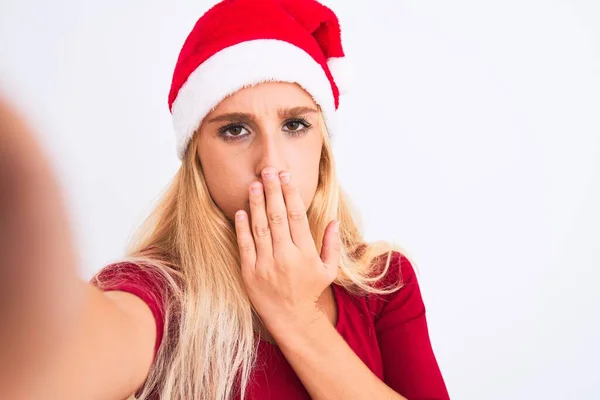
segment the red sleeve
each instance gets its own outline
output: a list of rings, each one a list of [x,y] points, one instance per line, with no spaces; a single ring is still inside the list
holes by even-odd
[[[392,294],[377,297],[373,304],[375,315],[375,327],[383,362],[385,383],[397,392],[410,400],[449,400],[447,389],[431,346],[426,319],[424,305],[415,273],[409,260],[398,253],[394,253],[387,273],[383,280],[385,284],[393,284],[401,279],[404,286]]]
[[[156,325],[156,339],[155,344],[154,355],[155,357],[162,341],[164,324],[164,309],[163,305],[164,293],[163,294],[164,287],[158,274],[148,269],[144,269],[134,264],[126,263],[111,264],[103,269],[92,279],[92,283],[104,291],[121,291],[130,293],[138,297],[148,305],[154,317]]]

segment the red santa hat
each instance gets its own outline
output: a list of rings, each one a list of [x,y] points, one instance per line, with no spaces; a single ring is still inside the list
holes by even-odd
[[[204,117],[226,97],[245,87],[272,81],[297,83],[310,94],[321,108],[329,131],[333,130],[333,118],[339,104],[340,89],[344,90],[343,82],[345,57],[342,46],[339,22],[332,10],[314,0],[224,0],[213,7],[198,20],[182,47],[174,72],[169,98],[169,104],[176,136],[177,155],[181,159],[193,134],[199,127]]]

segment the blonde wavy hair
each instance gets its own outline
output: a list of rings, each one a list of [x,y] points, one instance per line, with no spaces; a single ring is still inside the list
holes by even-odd
[[[157,202],[156,206],[132,238],[123,261],[128,261],[159,275],[166,284],[164,296],[165,322],[162,342],[144,386],[134,398],[142,400],[154,398],[177,400],[227,400],[239,393],[243,399],[256,358],[258,328],[264,328],[247,295],[242,278],[234,225],[219,209],[210,196],[196,151],[198,136],[196,132],[185,154],[180,168]],[[374,286],[387,272],[393,251],[401,251],[399,247],[387,242],[365,243],[361,234],[357,217],[337,180],[330,140],[321,111],[318,123],[324,138],[320,163],[318,187],[307,214],[315,245],[320,253],[325,228],[332,219],[340,220],[340,236],[343,244],[338,274],[335,283],[358,295],[371,293],[386,294],[399,289],[402,284],[384,288]],[[111,282],[97,281],[98,286],[110,286]],[[383,263],[374,261],[387,253]]]

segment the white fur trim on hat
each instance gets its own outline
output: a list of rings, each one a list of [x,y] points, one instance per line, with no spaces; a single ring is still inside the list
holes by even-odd
[[[215,54],[194,70],[179,91],[171,109],[173,124],[176,136],[177,154],[181,160],[190,139],[206,115],[212,111],[224,98],[243,88],[263,82],[295,82],[305,89],[321,107],[328,131],[333,130],[335,103],[331,85],[322,67],[304,50],[287,42],[273,39],[260,39],[240,43],[226,48]]]
[[[354,83],[355,79],[355,72],[352,65],[346,57],[332,57],[327,60],[328,67],[339,90],[340,94],[344,94],[348,93],[351,89]]]

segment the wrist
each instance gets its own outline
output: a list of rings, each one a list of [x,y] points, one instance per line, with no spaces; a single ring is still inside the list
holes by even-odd
[[[307,340],[312,340],[322,329],[322,324],[326,322],[330,325],[324,312],[315,304],[304,309],[298,310],[292,313],[285,318],[280,319],[276,322],[272,323],[268,328],[276,342],[281,346],[287,344],[288,342],[297,343]]]

